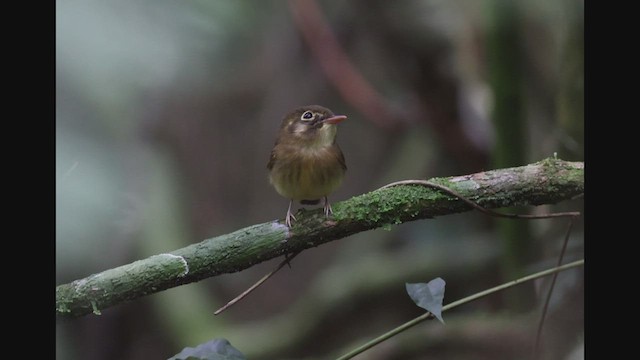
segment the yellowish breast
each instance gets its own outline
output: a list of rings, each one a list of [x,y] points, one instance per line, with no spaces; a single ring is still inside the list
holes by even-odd
[[[316,200],[328,195],[341,185],[345,171],[339,159],[339,149],[330,147],[304,150],[297,149],[286,152],[287,155],[277,160],[270,173],[270,182],[281,196],[298,201],[303,200]]]

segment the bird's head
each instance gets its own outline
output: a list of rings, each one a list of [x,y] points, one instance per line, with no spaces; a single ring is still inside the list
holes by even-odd
[[[295,142],[309,146],[329,146],[333,144],[335,140],[337,130],[335,125],[345,120],[347,117],[343,115],[336,115],[330,110],[324,107],[317,105],[309,105],[295,109],[286,115],[282,122],[280,133],[280,141],[288,141]]]

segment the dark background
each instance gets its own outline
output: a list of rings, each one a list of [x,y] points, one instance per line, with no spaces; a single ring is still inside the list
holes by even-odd
[[[576,0],[509,1],[505,0],[405,1],[133,1],[56,1],[56,280],[60,284],[257,223],[284,217],[288,203],[268,185],[266,165],[283,114],[303,104],[321,104],[350,118],[339,125],[338,140],[347,160],[348,170],[343,186],[330,197],[334,203],[372,190],[392,181],[456,175],[530,163],[555,155],[564,160],[583,161],[584,97],[583,93],[584,3]],[[251,359],[321,359],[335,357],[423,313],[406,295],[404,283],[446,279],[445,303],[556,264],[567,220],[499,221],[474,212],[365,232],[306,251],[249,297],[217,317],[212,313],[282,261],[278,258],[243,271],[171,289],[56,326],[58,359],[162,359],[214,338],[225,338]],[[404,332],[361,356],[368,359],[516,359],[530,354],[549,279],[473,302],[444,314],[446,326],[431,321]],[[545,358],[580,359],[583,345],[583,270],[570,270],[559,276],[544,334]],[[557,205],[508,211],[539,213],[583,209],[580,198]],[[577,224],[571,237],[566,261],[583,257],[582,223]]]

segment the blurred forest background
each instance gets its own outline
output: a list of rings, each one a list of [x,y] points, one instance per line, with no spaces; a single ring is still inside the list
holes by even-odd
[[[583,161],[583,91],[584,3],[580,0],[518,0],[190,1],[56,1],[56,279],[59,284],[255,224],[284,217],[288,203],[268,184],[266,165],[282,116],[296,106],[318,103],[350,118],[339,126],[338,139],[349,168],[343,186],[329,198],[335,203],[398,180],[449,176],[530,163],[556,154],[563,160]],[[556,264],[567,220],[499,221],[474,212],[365,232],[303,252],[254,293],[217,317],[212,314],[283,260],[275,259],[242,271],[175,288],[104,310],[101,316],[92,315],[56,325],[58,359],[162,359],[214,338],[226,338],[250,359],[326,359],[335,357],[423,313],[405,293],[405,283],[426,282],[440,276],[447,282],[445,303]],[[549,279],[483,299],[444,314],[446,325],[427,321],[362,354],[361,359],[519,359],[530,354]],[[583,357],[583,270],[570,270],[559,275],[543,337],[545,359],[578,359]],[[573,229],[566,262],[583,257],[583,222]],[[510,210],[523,212],[582,211],[582,199],[556,205]]]

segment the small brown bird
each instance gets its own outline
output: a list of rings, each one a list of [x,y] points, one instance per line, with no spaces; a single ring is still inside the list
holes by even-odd
[[[320,199],[324,199],[324,212],[327,219],[332,212],[327,196],[331,193],[341,184],[347,168],[344,156],[340,148],[336,142],[337,124],[348,118],[343,115],[334,115],[332,111],[319,105],[308,105],[293,110],[284,117],[268,164],[270,182],[280,195],[290,200],[285,222],[287,226],[291,228],[291,219],[296,220],[291,211],[291,206],[294,200],[306,205],[314,205],[319,203]]]

